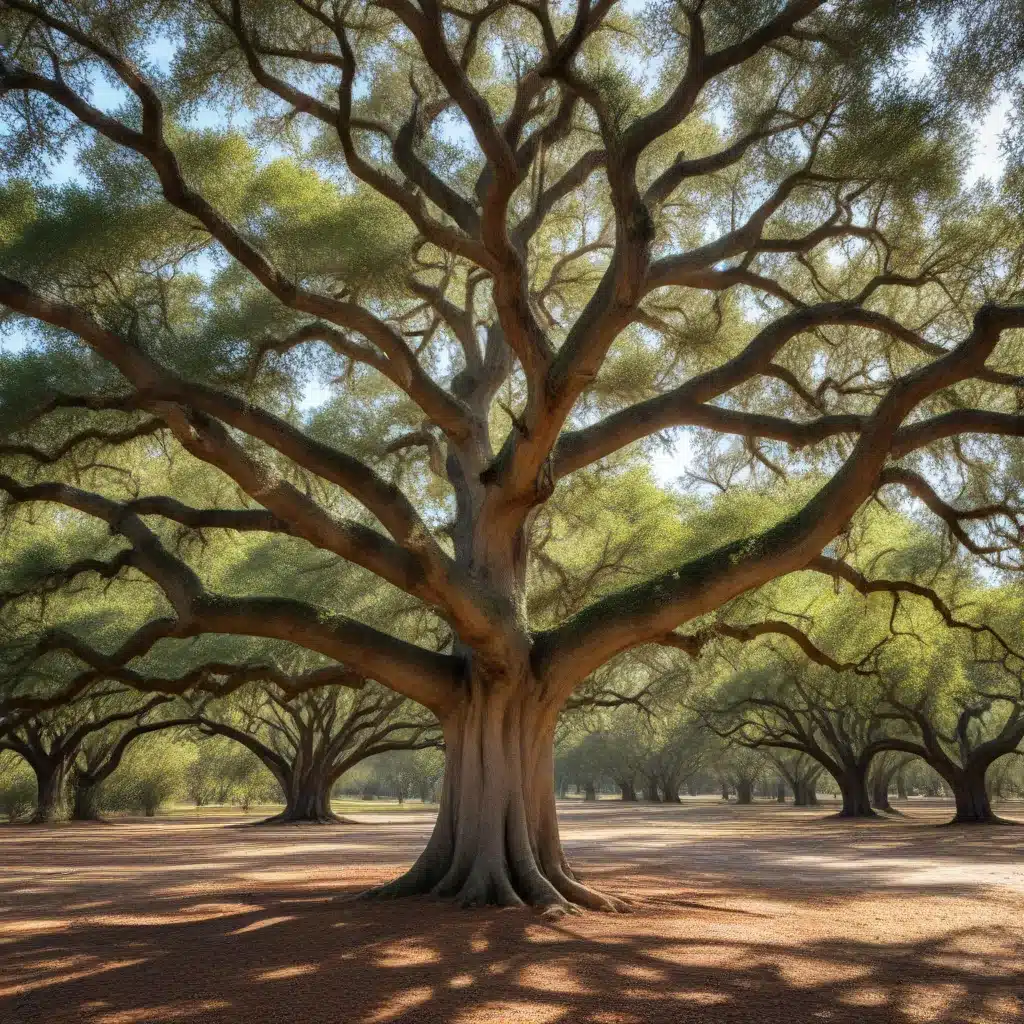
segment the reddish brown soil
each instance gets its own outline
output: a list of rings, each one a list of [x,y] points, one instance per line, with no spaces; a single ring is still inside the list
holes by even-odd
[[[377,1022],[734,1022],[1024,1021],[1024,828],[938,828],[946,809],[916,806],[908,819],[855,825],[772,804],[739,809],[706,804],[656,808],[607,803],[561,806],[567,852],[588,882],[636,900],[636,911],[624,917],[590,913],[549,924],[529,910],[460,910],[425,899],[383,903],[334,899],[393,875],[411,860],[429,830],[429,815],[367,816],[367,825],[230,828],[224,819],[178,818],[50,828],[0,827],[0,1022],[111,1024],[178,1021],[370,1024]]]

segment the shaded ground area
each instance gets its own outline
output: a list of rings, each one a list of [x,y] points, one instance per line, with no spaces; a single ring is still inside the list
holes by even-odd
[[[461,911],[426,900],[374,903],[333,899],[389,877],[410,862],[430,831],[430,814],[375,815],[364,825],[232,829],[218,816],[47,828],[0,826],[0,1021],[103,1024],[178,1021],[374,1024],[378,1022],[644,1022],[965,1021],[1024,1021],[1024,828],[937,827],[949,809],[915,804],[908,818],[852,824],[777,805],[651,807],[604,803],[560,805],[566,850],[587,881],[636,900],[636,912],[628,916],[581,915],[550,925],[529,911]],[[1002,813],[1024,818],[1024,808],[1005,806]]]

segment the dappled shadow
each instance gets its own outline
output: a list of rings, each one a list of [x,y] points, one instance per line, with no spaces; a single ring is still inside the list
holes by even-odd
[[[0,832],[0,1021],[123,1024],[148,1021],[463,1022],[859,1021],[1024,1021],[1024,934],[1018,917],[1024,885],[1020,841],[1007,829],[965,832],[959,853],[926,821],[857,824],[844,834],[817,818],[769,808],[660,808],[562,806],[567,848],[588,880],[634,898],[638,911],[619,917],[591,913],[549,925],[530,911],[463,911],[425,899],[390,902],[342,901],[332,898],[384,879],[409,862],[429,829],[429,816],[357,826],[313,826],[246,832],[185,820]]]

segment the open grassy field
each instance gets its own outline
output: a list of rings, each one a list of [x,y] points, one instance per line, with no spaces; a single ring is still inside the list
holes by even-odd
[[[365,825],[247,827],[253,819],[214,813],[52,827],[0,826],[0,1022],[108,1024],[184,1021],[373,1024],[377,1022],[733,1022],[1024,1021],[1024,829],[939,827],[949,808],[915,801],[904,819],[850,824],[813,812],[767,804],[741,808],[709,802],[654,806],[562,803],[563,838],[570,858],[589,882],[631,898],[636,910],[625,917],[590,913],[548,923],[530,911],[458,909],[424,900],[384,903],[338,899],[392,876],[409,863],[426,838],[433,815],[419,808],[339,806],[346,814],[364,813]],[[1001,813],[1024,819],[1024,806],[1003,805]]]

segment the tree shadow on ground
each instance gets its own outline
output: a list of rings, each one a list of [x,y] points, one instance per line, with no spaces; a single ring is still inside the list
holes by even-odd
[[[338,901],[333,894],[354,891],[407,863],[424,830],[404,823],[365,831],[317,827],[280,836],[171,822],[91,830],[88,826],[51,830],[47,842],[9,831],[0,836],[0,1022],[120,1024],[179,1021],[374,1024],[378,1022],[592,1022],[598,1024],[663,1022],[802,1021],[1014,1021],[1024,1019],[1024,932],[1019,924],[1021,886],[992,887],[970,874],[910,882],[939,832],[918,826],[902,837],[883,825],[858,831],[852,841],[872,846],[873,868],[829,886],[841,853],[812,823],[775,822],[768,811],[757,835],[724,813],[716,832],[703,827],[704,842],[644,852],[661,863],[629,861],[602,848],[601,829],[620,828],[616,815],[602,808],[600,822],[568,821],[566,831],[589,883],[630,890],[638,909],[627,917],[588,914],[548,924],[530,911],[461,910],[425,899],[392,902]],[[813,884],[779,875],[779,859],[805,849],[808,834],[819,843]],[[1018,841],[1001,829],[977,863],[1020,862]],[[768,867],[739,876],[732,866],[740,860]],[[878,882],[886,870],[902,879],[892,887]],[[645,846],[629,814],[634,847]],[[704,850],[696,873],[694,849]]]

